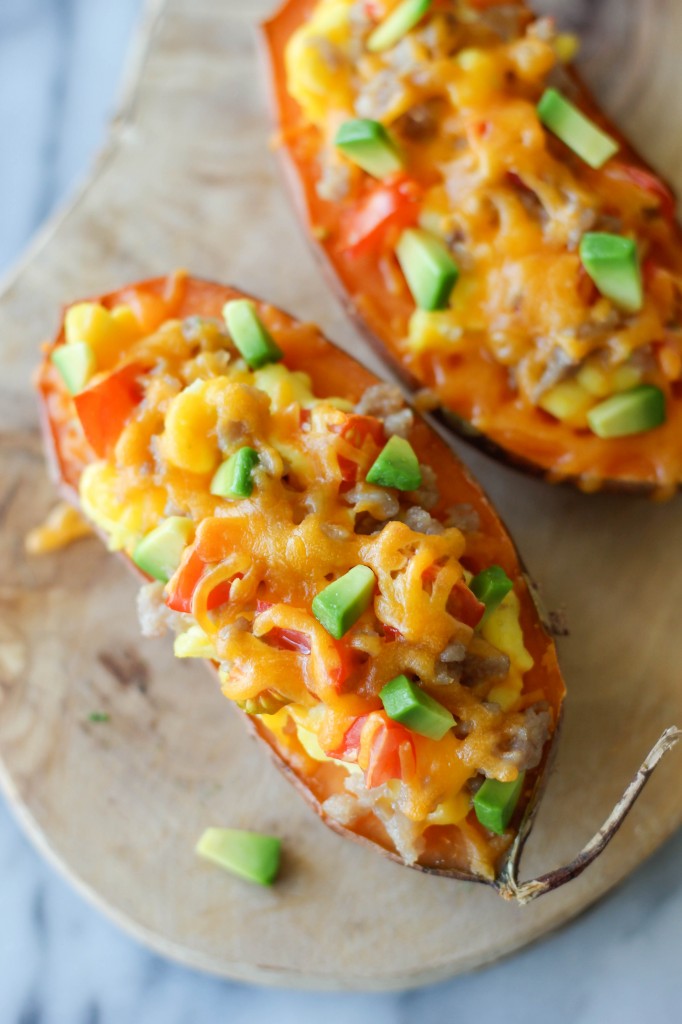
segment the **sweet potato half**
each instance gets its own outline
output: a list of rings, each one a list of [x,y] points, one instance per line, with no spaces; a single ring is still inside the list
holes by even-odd
[[[409,859],[414,867],[459,879],[489,883],[503,896],[526,902],[577,875],[609,841],[674,735],[663,736],[601,832],[571,865],[531,882],[518,883],[518,868],[556,742],[565,691],[552,640],[544,626],[511,539],[482,490],[434,431],[407,409],[398,416],[403,441],[433,473],[431,510],[414,515],[418,491],[398,513],[412,523],[357,521],[358,536],[344,538],[338,517],[331,533],[317,519],[305,533],[312,555],[287,565],[283,584],[276,549],[270,563],[249,544],[265,544],[262,534],[277,535],[277,508],[288,501],[308,509],[304,476],[297,477],[291,439],[280,462],[253,425],[267,423],[268,403],[255,386],[267,381],[244,366],[221,317],[226,303],[246,297],[234,288],[178,275],[135,284],[69,308],[56,339],[47,346],[37,378],[45,440],[51,469],[67,500],[84,509],[110,547],[117,547],[157,600],[155,612],[170,616],[184,650],[199,642],[198,657],[210,635],[247,644],[249,658],[221,662],[205,655],[206,664],[220,672],[225,694],[245,710],[244,720],[265,743],[278,766],[330,828],[403,861],[387,814],[379,815],[368,796],[419,772],[420,759],[429,756],[428,780],[437,767],[436,745],[386,717],[376,693],[382,659],[399,666],[401,649],[416,658],[420,645],[376,617],[371,604],[340,641],[322,640],[309,608],[287,606],[282,587],[305,604],[311,587],[319,594],[315,550],[324,532],[325,558],[335,558],[344,543],[354,543],[383,580],[371,546],[397,527],[412,545],[412,557],[425,558],[423,601],[438,588],[438,573],[453,564],[442,546],[437,565],[428,569],[429,543],[453,543],[469,576],[494,562],[513,587],[508,608],[527,653],[522,682],[508,707],[510,765],[528,734],[519,730],[514,708],[539,707],[545,730],[510,820],[497,829],[484,828],[471,805],[477,786],[461,787],[457,824],[434,824],[422,831],[420,849]],[[342,457],[321,456],[318,474],[331,473],[325,508],[345,508],[384,439],[389,422],[353,408],[379,384],[371,372],[308,326],[255,299],[251,308],[276,344],[277,387],[297,387],[297,397],[273,403],[279,426],[294,440],[298,431],[313,431],[315,451],[324,451],[324,424],[330,424],[330,444],[343,437]],[[455,732],[447,725],[453,750],[461,752],[472,729],[482,728],[481,749],[486,751],[485,721],[501,730],[503,691],[493,693],[478,674],[467,680],[465,669],[429,692],[457,712],[463,699],[478,727],[456,719]],[[277,682],[285,676],[292,693],[303,694],[301,712],[331,704],[357,708],[340,751],[302,741]],[[263,474],[250,484],[256,496],[226,499],[214,490],[209,452],[219,459],[246,439],[259,448]],[[184,523],[182,561],[157,576],[137,545],[171,514]],[[446,605],[460,641],[471,644],[484,607],[459,577]],[[362,814],[337,816],[333,808],[352,767],[364,802]],[[65,351],[80,368],[87,346],[98,362],[79,383],[63,373]],[[379,727],[384,748],[363,763],[361,752],[367,719]],[[234,691],[253,668],[257,680],[271,680],[266,691]],[[212,387],[218,414],[208,426],[200,399]],[[270,530],[260,529],[260,492],[276,496],[268,506]],[[462,528],[442,529],[450,509],[457,509]],[[249,590],[252,564],[260,559],[256,588]],[[357,642],[372,641],[357,662]],[[226,568],[233,557],[241,559],[238,571]],[[375,589],[376,608],[388,594]],[[320,662],[311,676],[307,664],[315,658]],[[434,605],[426,618],[445,614]],[[206,592],[200,615],[197,593]],[[262,537],[247,533],[255,523]],[[357,750],[346,739],[354,732]],[[336,395],[336,408],[324,401]]]
[[[554,482],[570,480],[587,492],[603,488],[670,496],[682,479],[682,242],[671,189],[642,162],[615,127],[607,122],[569,64],[575,41],[559,35],[548,18],[536,21],[521,0],[441,0],[413,6],[417,14],[394,34],[390,47],[375,32],[400,5],[392,0],[358,3],[347,0],[288,0],[261,29],[271,79],[278,148],[300,218],[332,286],[370,344],[412,390],[458,434],[496,458]],[[420,309],[396,259],[402,233],[417,228],[435,236],[458,266],[459,276],[450,296]],[[614,297],[580,248],[587,235],[609,235],[611,245],[635,245],[634,298]],[[339,125],[356,118],[372,121],[393,148],[387,165],[367,173],[337,144]],[[540,107],[566,100],[608,138],[605,151],[586,159],[571,148],[581,143],[570,131],[561,138],[547,127],[556,111]],[[602,423],[604,401],[644,386],[644,393],[623,401],[654,401],[655,413],[646,422]],[[317,17],[309,39],[301,33]]]

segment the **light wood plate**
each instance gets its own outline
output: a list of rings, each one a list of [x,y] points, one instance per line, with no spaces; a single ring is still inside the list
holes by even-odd
[[[195,966],[240,979],[305,987],[396,988],[419,984],[484,964],[527,943],[580,912],[639,864],[682,822],[678,753],[670,755],[611,848],[580,880],[524,909],[506,904],[485,889],[413,873],[332,834],[308,810],[250,738],[202,667],[175,662],[164,642],[140,641],[134,611],[135,583],[94,539],[37,561],[22,555],[23,533],[43,516],[55,497],[45,476],[29,379],[41,339],[55,328],[60,303],[180,266],[239,285],[322,325],[326,332],[377,368],[321,281],[281,190],[268,149],[264,89],[257,84],[253,21],[269,12],[270,0],[169,0],[149,6],[123,108],[95,172],[71,208],[45,231],[0,298],[0,566],[0,776],[6,793],[34,840],[88,897],[153,948]],[[464,455],[497,501],[551,607],[565,609],[572,635],[559,645],[569,691],[560,755],[525,857],[526,878],[569,859],[601,821],[661,729],[682,719],[682,690],[679,686],[682,523],[679,500],[663,506],[627,498],[582,495],[525,479],[465,450]],[[682,37],[682,8],[674,1],[579,3],[560,3],[589,30],[587,70],[610,109],[661,168],[682,186],[682,133],[677,133],[682,75],[675,41]],[[271,892],[250,887],[196,860],[192,845],[205,825],[254,827],[283,836],[287,853],[282,881]],[[92,711],[109,711],[109,723],[89,722]]]

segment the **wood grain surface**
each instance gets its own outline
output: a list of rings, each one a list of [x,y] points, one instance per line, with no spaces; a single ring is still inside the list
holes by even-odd
[[[580,912],[638,865],[682,822],[679,751],[669,755],[612,847],[580,880],[524,909],[507,904],[480,887],[419,875],[356,846],[327,831],[282,779],[199,665],[174,661],[166,643],[140,640],[134,612],[135,582],[93,539],[39,560],[23,556],[23,534],[45,514],[55,498],[44,471],[30,380],[40,341],[56,327],[60,303],[181,266],[243,287],[319,324],[332,337],[379,370],[331,298],[308,253],[280,187],[268,147],[266,102],[255,58],[254,22],[270,10],[271,0],[167,0],[149,5],[122,111],[94,173],[70,209],[44,232],[0,296],[0,719],[0,776],[5,792],[34,840],[85,893],[125,927],[160,951],[197,967],[245,980],[309,987],[402,988],[479,966],[530,942]],[[572,631],[559,645],[569,691],[559,757],[524,860],[526,878],[569,859],[601,822],[656,736],[669,724],[681,724],[682,574],[676,564],[682,541],[679,499],[663,506],[615,496],[586,496],[532,481],[459,449],[497,502],[551,608],[563,610]],[[682,186],[681,69],[675,44],[682,36],[682,8],[673,0],[554,4],[587,30],[586,70],[609,109],[659,168]],[[193,843],[205,825],[253,827],[283,836],[286,852],[282,881],[270,891],[251,887],[195,859]],[[88,720],[94,711],[109,713],[108,723]]]

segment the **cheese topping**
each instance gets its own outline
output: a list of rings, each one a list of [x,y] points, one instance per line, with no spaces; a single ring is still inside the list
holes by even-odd
[[[682,248],[674,221],[674,201],[665,184],[634,161],[623,145],[596,170],[545,126],[537,105],[551,87],[600,124],[600,115],[582,100],[563,62],[571,48],[546,17],[535,21],[521,3],[438,2],[391,47],[377,54],[367,46],[373,31],[398,4],[392,0],[321,0],[289,39],[284,57],[288,92],[300,108],[298,122],[287,126],[286,140],[304,178],[312,225],[367,322],[417,380],[437,391],[443,403],[512,453],[551,469],[557,478],[576,474],[586,488],[607,477],[650,482],[664,492],[682,479],[682,401]],[[417,309],[394,257],[401,231],[416,224],[444,242],[459,266],[459,279],[444,309]],[[635,240],[644,293],[640,309],[626,309],[600,291],[581,261],[580,242],[591,232]],[[667,422],[649,433],[606,441],[591,434],[587,413],[606,397],[644,383],[658,387],[667,398]],[[368,118],[384,125],[402,156],[404,171],[377,181],[333,145],[339,125],[353,118]]]
[[[211,317],[164,321],[152,332],[120,333],[117,359],[108,347],[105,366],[78,395],[66,397],[53,366],[54,403],[71,413],[65,437],[70,450],[81,452],[80,501],[85,512],[115,550],[122,550],[157,580],[142,588],[146,617],[167,619],[176,631],[175,655],[216,661],[224,694],[261,721],[306,775],[333,769],[340,780],[360,780],[365,792],[354,813],[366,814],[367,800],[410,826],[412,838],[401,850],[408,859],[418,857],[426,828],[453,827],[471,815],[481,850],[476,856],[490,876],[499,846],[487,851],[472,811],[472,791],[484,775],[508,782],[538,763],[554,723],[546,696],[537,686],[543,670],[529,653],[518,594],[513,591],[481,621],[485,608],[468,588],[472,556],[483,570],[486,540],[475,512],[458,508],[430,515],[439,500],[434,469],[420,465],[421,487],[413,492],[367,483],[366,477],[394,429],[410,437],[413,416],[384,384],[369,390],[356,407],[343,398],[316,398],[308,374],[279,362],[251,370],[222,322]],[[389,719],[378,696],[386,683],[405,673],[455,716],[456,726],[437,742]],[[313,599],[356,566],[367,566],[376,581],[371,601],[339,640],[332,637],[313,610]],[[224,497],[211,484],[220,467],[245,446],[254,451],[247,497]],[[304,346],[315,330],[307,325],[282,327],[276,312],[263,314],[275,341]],[[93,394],[105,397],[95,424],[88,419]],[[170,548],[154,551],[154,539],[165,532],[175,538]],[[86,442],[107,445],[95,459]],[[108,419],[120,416],[115,437]],[[74,343],[67,326],[64,348]]]

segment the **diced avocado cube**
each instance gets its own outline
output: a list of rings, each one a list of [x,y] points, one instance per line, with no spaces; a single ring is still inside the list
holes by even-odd
[[[50,357],[53,364],[59,372],[66,387],[70,394],[74,395],[82,391],[96,370],[96,360],[94,352],[90,344],[83,341],[60,345],[54,349]]]
[[[422,475],[417,456],[409,442],[404,439],[394,435],[389,440],[367,473],[366,478],[368,483],[395,488],[402,491],[414,491],[422,485]]]
[[[431,6],[433,0],[403,0],[370,35],[367,41],[367,47],[370,52],[376,53],[391,48],[419,22]]]
[[[223,309],[223,315],[234,344],[250,368],[256,369],[270,363],[279,361],[284,355],[258,316],[253,302],[246,299],[238,299],[227,302]]]
[[[281,840],[270,835],[244,830],[220,828],[209,828],[204,831],[195,848],[197,854],[229,872],[249,881],[265,886],[272,885],[279,870],[281,855]]]
[[[459,275],[458,267],[445,246],[438,238],[423,229],[413,228],[403,232],[396,248],[397,257],[417,306],[422,309],[432,311],[446,308],[451,294]]]
[[[593,407],[588,414],[588,422],[592,431],[601,438],[618,438],[649,431],[663,424],[666,420],[666,401],[664,393],[658,388],[652,385],[640,385],[630,390],[616,394]]]
[[[479,573],[470,581],[469,586],[474,595],[486,606],[486,615],[488,615],[498,607],[507,595],[513,588],[513,583],[499,565],[492,565]]]
[[[523,788],[526,773],[519,773],[517,779],[512,782],[503,782],[490,778],[486,779],[474,796],[473,803],[476,816],[481,825],[493,832],[503,834],[513,815]]]
[[[583,266],[601,294],[608,298],[626,312],[633,313],[640,311],[643,304],[643,284],[636,243],[633,239],[607,233],[587,233],[581,238],[580,249],[580,256]]]
[[[402,169],[403,160],[395,141],[388,131],[380,122],[368,119],[352,119],[343,123],[338,130],[335,140],[336,147],[342,151],[344,155],[366,172],[377,178],[383,178]]]
[[[373,570],[365,565],[357,565],[340,578],[331,583],[315,596],[312,605],[313,614],[330,635],[337,639],[341,639],[370,605],[372,601],[375,588],[376,580]]]
[[[193,521],[187,517],[171,516],[145,536],[137,545],[132,555],[134,562],[145,574],[166,583],[174,573],[180,564],[183,553],[192,536],[194,529]]]
[[[253,492],[253,470],[260,460],[258,454],[252,447],[244,446],[232,454],[218,469],[212,479],[210,486],[210,493],[227,499],[248,498]]]
[[[384,686],[379,695],[388,716],[416,733],[435,740],[441,740],[456,723],[452,713],[403,675],[399,675]]]
[[[592,168],[598,169],[620,149],[619,144],[590,120],[586,115],[554,88],[547,88],[536,108],[541,122]]]

